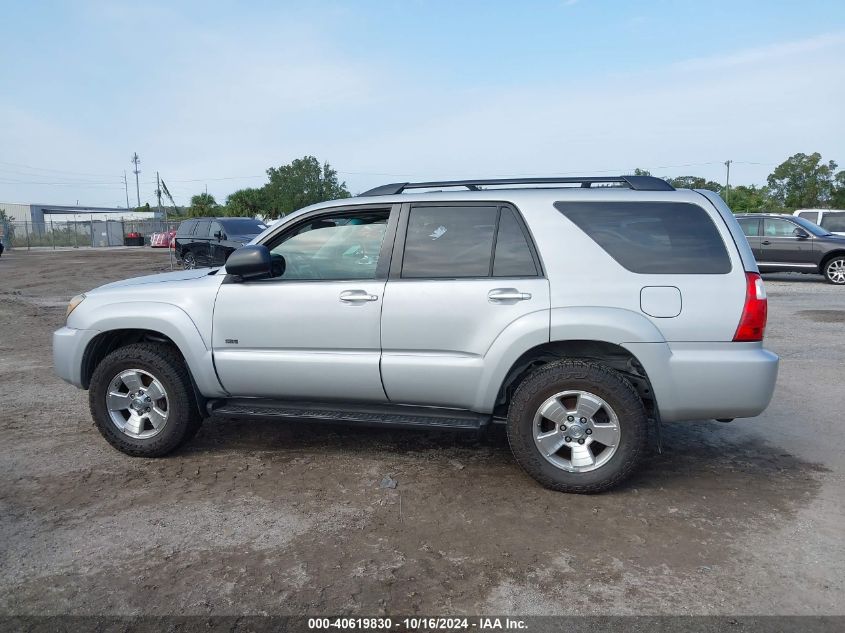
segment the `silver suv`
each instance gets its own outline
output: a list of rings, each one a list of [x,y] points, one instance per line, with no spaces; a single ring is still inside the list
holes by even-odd
[[[207,415],[311,419],[415,428],[480,429],[491,423],[504,423],[516,461],[544,486],[566,492],[595,492],[610,488],[628,476],[644,455],[650,422],[757,416],[770,403],[779,359],[761,346],[768,304],[750,247],[727,205],[712,191],[676,190],[656,177],[627,177],[484,180],[394,184],[378,187],[358,197],[314,205],[284,218],[230,256],[225,268],[178,271],[112,283],[71,300],[66,325],[54,334],[55,367],[61,378],[88,391],[92,415],[105,440],[130,456],[166,455],[191,437]]]

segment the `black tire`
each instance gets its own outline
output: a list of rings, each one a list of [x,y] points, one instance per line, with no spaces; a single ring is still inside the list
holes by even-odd
[[[845,285],[845,277],[843,277],[838,273],[841,268],[845,268],[845,256],[837,255],[832,258],[824,264],[823,270],[823,274],[827,282],[836,285]],[[835,268],[837,268],[837,273],[833,272]]]
[[[178,351],[171,346],[159,343],[138,343],[116,349],[110,353],[99,363],[92,376],[89,389],[89,406],[93,419],[101,434],[113,447],[130,456],[149,457],[160,457],[172,452],[195,435],[202,422],[202,418],[197,407],[188,370]],[[120,372],[128,369],[141,369],[155,376],[163,385],[168,395],[168,418],[161,431],[151,438],[134,438],[124,433],[112,422],[107,406],[106,397],[112,381]]]
[[[572,493],[598,493],[614,487],[631,475],[644,455],[648,432],[648,418],[641,399],[630,382],[617,372],[599,363],[579,360],[563,360],[546,365],[529,374],[516,389],[509,407],[507,426],[508,439],[515,459],[526,472],[545,487],[558,491]],[[594,470],[583,472],[569,472],[549,462],[536,446],[534,439],[534,417],[539,408],[549,398],[565,390],[579,390],[591,393],[605,400],[617,415],[620,438],[616,450],[606,462]]]
[[[187,270],[191,269],[195,269],[197,266],[196,257],[192,251],[186,249],[181,256],[183,268]]]

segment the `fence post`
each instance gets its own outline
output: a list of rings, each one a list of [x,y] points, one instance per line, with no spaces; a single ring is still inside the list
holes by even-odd
[[[74,248],[78,248],[79,247],[78,242],[78,225],[75,221],[73,224],[74,240]]]
[[[55,240],[54,227],[52,217],[50,221],[50,225],[51,239],[52,247],[55,251]]]
[[[24,225],[26,238],[27,248],[28,252],[31,248],[28,227],[29,222],[25,220]]]

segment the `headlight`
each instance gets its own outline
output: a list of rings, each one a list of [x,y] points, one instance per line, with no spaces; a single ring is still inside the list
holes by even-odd
[[[86,298],[86,294],[81,294],[72,298],[69,303],[66,312],[66,320],[79,304]]]

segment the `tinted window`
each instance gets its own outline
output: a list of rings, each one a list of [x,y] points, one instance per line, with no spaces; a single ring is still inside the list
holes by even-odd
[[[508,208],[502,208],[499,223],[494,257],[493,274],[496,277],[521,276],[533,276],[537,274],[536,266],[525,235],[512,210]]]
[[[768,237],[794,237],[794,232],[797,228],[795,224],[784,219],[770,218],[764,218],[764,235]]]
[[[821,227],[832,232],[845,232],[845,214],[825,214],[821,223]]]
[[[819,222],[818,221],[818,212],[811,212],[800,212],[797,216],[815,223]]]
[[[188,236],[192,234],[197,222],[196,220],[189,220],[181,223],[176,233],[181,236]]]
[[[821,236],[826,235],[828,232],[816,224],[805,219],[797,216],[792,218],[792,221],[809,232],[814,235]]]
[[[555,207],[597,243],[621,265],[632,272],[648,274],[722,274],[731,271],[731,263],[724,244],[714,224],[704,209],[694,204],[659,202],[557,202]]]
[[[222,222],[225,231],[230,235],[256,235],[266,229],[267,225],[260,221],[250,218],[237,218],[233,219],[227,219]]]
[[[209,236],[209,231],[211,222],[206,220],[199,220],[193,235],[200,238]]]
[[[459,206],[455,207],[411,207],[403,257],[402,278],[438,278],[489,277],[498,207],[492,206]]]
[[[285,271],[281,279],[308,280],[374,279],[389,215],[389,210],[333,216],[322,216],[298,226],[271,249],[272,255],[282,255],[285,260]]]
[[[218,233],[225,234],[225,232],[222,226],[219,222],[212,222],[210,232],[211,236],[216,236]]]
[[[759,218],[739,218],[738,222],[743,232],[747,236],[760,236],[760,222]]]

